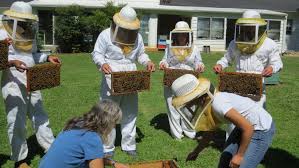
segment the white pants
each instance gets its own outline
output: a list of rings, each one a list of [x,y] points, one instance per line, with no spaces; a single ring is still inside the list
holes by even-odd
[[[48,117],[43,107],[42,103],[42,99],[40,91],[36,91],[28,93],[26,89],[26,72],[22,73],[15,69],[11,68],[12,69],[3,71],[1,84],[2,88],[2,94],[4,99],[6,112],[7,116],[8,130],[8,136],[12,151],[11,154],[11,159],[14,161],[18,161],[22,160],[26,158],[28,153],[28,149],[26,139],[26,115],[31,121],[36,134],[37,141],[46,152],[54,140],[54,137],[52,131],[49,126],[49,122]]]
[[[182,139],[180,138],[184,137],[183,132],[187,137],[191,138],[194,138],[196,134],[196,132],[191,128],[190,128],[177,111],[172,105],[172,97],[173,95],[170,87],[164,87],[164,96],[168,110],[168,120],[169,118],[170,131],[173,137],[177,139]]]
[[[122,150],[128,151],[132,150],[136,150],[136,143],[135,139],[136,135],[136,122],[138,110],[138,93],[124,95],[112,96],[110,92],[111,90],[111,75],[102,75],[102,83],[100,96],[100,100],[104,99],[108,99],[112,100],[117,103],[120,107],[122,111],[121,130],[122,139],[121,140],[121,146]],[[110,66],[113,72],[124,71],[133,71],[137,69],[135,64],[134,63],[128,64],[123,64],[109,63]],[[105,153],[109,152],[114,151],[115,147],[116,131],[114,128],[109,135],[108,142],[107,144],[104,144],[104,151]]]

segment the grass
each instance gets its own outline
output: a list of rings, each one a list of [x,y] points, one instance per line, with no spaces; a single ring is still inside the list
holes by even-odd
[[[142,161],[166,159],[176,159],[180,167],[187,168],[212,168],[217,167],[218,159],[220,155],[221,149],[217,143],[212,143],[200,152],[195,161],[185,161],[189,153],[196,149],[202,142],[185,138],[181,141],[174,140],[169,133],[169,129],[165,103],[163,96],[162,78],[164,74],[160,71],[157,71],[152,74],[151,92],[143,92],[139,94],[139,109],[137,125],[137,139],[138,157],[133,160],[120,151],[120,142],[118,137],[115,159],[122,162],[127,163]],[[278,168],[283,167],[292,168],[299,167],[299,131],[297,130],[299,115],[298,111],[299,103],[299,79],[298,73],[299,59],[292,57],[283,58],[284,68],[280,75],[281,84],[267,87],[267,107],[275,121],[277,130],[272,146],[266,156],[265,160],[258,168]],[[88,54],[63,54],[61,57],[63,62],[61,79],[62,83],[59,87],[42,91],[45,108],[48,112],[52,129],[55,135],[59,133],[68,119],[86,112],[99,98],[99,86],[101,78],[100,73],[98,73],[96,67],[92,62]],[[8,142],[6,124],[6,117],[2,98],[0,98],[0,167],[7,168],[13,167],[13,162],[9,160],[10,151],[10,147]],[[29,157],[32,167],[37,167],[40,159],[43,154],[36,142],[29,120],[27,126],[28,129]],[[213,53],[209,55],[203,55],[203,60],[206,66],[206,70],[203,75],[207,77],[216,85],[217,77],[211,70],[216,61],[224,54],[220,53]],[[152,60],[157,64],[162,57],[163,52],[151,52],[149,54]]]

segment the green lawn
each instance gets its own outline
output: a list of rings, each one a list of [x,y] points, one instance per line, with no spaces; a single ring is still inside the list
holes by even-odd
[[[156,71],[152,76],[151,91],[140,93],[139,100],[139,112],[137,124],[137,140],[138,156],[135,160],[130,158],[120,151],[120,144],[118,136],[116,155],[116,160],[127,163],[140,161],[166,159],[177,159],[179,166],[189,168],[216,168],[221,149],[217,143],[212,142],[198,154],[196,161],[185,161],[189,153],[198,147],[202,142],[185,138],[180,141],[175,140],[170,136],[166,112],[166,108],[163,96],[162,78],[163,74],[161,71]],[[298,74],[299,58],[287,57],[283,59],[285,69],[280,73],[281,84],[267,87],[267,107],[275,121],[277,130],[272,146],[269,151],[264,162],[258,167],[263,168],[292,168],[299,167],[299,132],[297,129],[299,117],[298,109],[299,105],[299,78]],[[95,66],[92,62],[88,54],[61,55],[63,63],[61,80],[62,80],[61,86],[56,88],[43,91],[44,105],[49,114],[51,126],[56,136],[59,133],[67,119],[81,114],[85,112],[98,100],[99,90],[100,76]],[[13,162],[9,160],[10,148],[8,142],[6,126],[6,118],[3,101],[0,97],[0,167],[4,167],[9,168],[13,167]],[[43,154],[41,150],[38,146],[32,131],[30,122],[28,122],[28,139],[31,163],[31,167],[37,167],[39,161]],[[203,55],[203,60],[206,65],[206,70],[203,75],[209,78],[215,84],[217,77],[211,70],[217,59],[221,57],[223,53],[214,53],[210,55]],[[160,60],[162,56],[163,52],[156,52],[154,53],[149,53],[152,60],[157,64]],[[224,134],[220,130],[219,137],[223,137]]]

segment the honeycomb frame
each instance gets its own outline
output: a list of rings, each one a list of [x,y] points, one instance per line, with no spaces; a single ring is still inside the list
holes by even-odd
[[[165,70],[164,68],[163,84],[164,86],[171,87],[172,83],[178,78],[186,74],[191,74],[197,77],[197,79],[200,75],[200,72],[193,71],[193,70],[177,69],[166,68]]]
[[[60,70],[61,64],[45,63],[43,64],[38,64],[32,67],[28,68],[27,73],[27,90],[28,92],[45,89],[52,88],[60,85]]]
[[[0,43],[0,71],[5,69],[9,68],[8,57],[8,52],[9,48],[7,43],[3,40],[1,40]]]
[[[255,101],[259,101],[262,96],[263,90],[263,78],[261,74],[248,73],[230,72],[223,72],[219,74],[218,79],[219,84],[218,86],[218,90],[222,92],[226,92],[233,93],[237,94],[241,96],[248,97]]]
[[[149,71],[142,70],[140,71],[130,71],[116,72],[112,72],[111,75],[111,95],[121,95],[128,94],[145,91],[149,91],[150,90],[151,78],[151,72]]]

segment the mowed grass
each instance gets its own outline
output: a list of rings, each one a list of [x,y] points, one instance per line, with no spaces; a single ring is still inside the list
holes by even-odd
[[[139,110],[137,124],[137,141],[138,157],[134,159],[130,158],[120,150],[120,137],[117,138],[117,145],[115,159],[121,162],[128,163],[144,161],[167,159],[176,159],[180,167],[185,168],[216,168],[221,151],[221,148],[217,141],[211,143],[198,154],[195,161],[185,161],[188,155],[203,143],[202,142],[185,138],[180,141],[175,140],[170,136],[167,115],[167,111],[163,95],[163,88],[162,83],[163,73],[158,70],[152,74],[151,89],[149,92],[143,92],[139,94]],[[271,147],[259,168],[292,168],[299,167],[299,136],[298,125],[299,115],[298,111],[299,103],[299,80],[298,76],[299,58],[289,57],[283,57],[284,68],[280,75],[281,84],[273,86],[267,86],[267,107],[274,119],[277,131]],[[59,133],[68,119],[80,115],[88,110],[99,98],[99,91],[101,76],[92,62],[89,54],[62,54],[61,57],[63,64],[61,74],[61,86],[52,89],[42,90],[44,106],[48,112],[52,129],[55,135]],[[13,168],[13,162],[9,160],[10,148],[7,136],[6,115],[4,108],[4,104],[1,95],[0,106],[0,167]],[[38,146],[29,120],[27,125],[28,131],[29,157],[32,167],[37,167],[40,160],[43,155],[42,149]],[[217,77],[212,71],[212,67],[215,63],[224,53],[203,54],[203,60],[206,66],[206,70],[202,76],[208,77],[216,86],[217,82]],[[149,52],[150,57],[157,65],[163,56],[163,52]],[[222,130],[220,138],[224,135]]]

